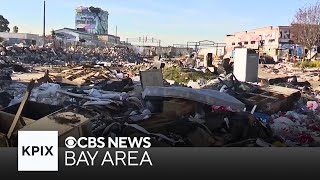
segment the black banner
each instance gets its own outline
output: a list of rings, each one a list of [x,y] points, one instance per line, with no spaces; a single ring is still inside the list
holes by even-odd
[[[106,179],[115,178],[137,178],[141,177],[160,178],[164,177],[181,179],[182,178],[197,178],[206,176],[210,178],[235,178],[264,179],[266,178],[271,179],[286,178],[297,179],[301,178],[306,179],[316,178],[320,173],[320,148],[161,148],[139,149],[139,153],[147,151],[152,161],[152,166],[145,162],[142,166],[131,167],[127,166],[113,166],[109,164],[101,166],[101,161],[106,152],[110,152],[112,157],[115,150],[105,149],[91,149],[87,151],[93,154],[98,150],[98,154],[94,166],[87,166],[86,163],[80,163],[79,166],[65,167],[65,151],[73,151],[78,155],[83,151],[87,153],[85,149],[73,149],[59,148],[59,172],[18,172],[18,167],[17,148],[0,148],[0,171],[2,176],[15,177],[13,176],[50,177],[56,176],[60,177],[67,176],[74,178],[92,177],[98,175]],[[117,149],[116,151],[128,151],[128,149],[121,150]]]

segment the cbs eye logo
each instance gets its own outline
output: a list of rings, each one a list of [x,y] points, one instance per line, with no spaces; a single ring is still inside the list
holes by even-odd
[[[65,139],[65,146],[70,149],[75,148],[77,145],[77,140],[73,137],[69,137]]]
[[[70,149],[77,148],[75,147],[84,148],[105,148],[104,137],[94,138],[96,137],[81,137],[77,139],[73,137],[67,137],[65,140],[65,146]]]

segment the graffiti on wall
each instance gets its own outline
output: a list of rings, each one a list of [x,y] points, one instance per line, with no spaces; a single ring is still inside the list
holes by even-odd
[[[79,29],[83,30],[88,33],[97,34],[108,34],[108,12],[104,11],[103,10],[99,8],[89,7],[83,7],[79,6],[81,7],[76,8],[76,15],[75,17],[76,29]]]
[[[269,33],[264,33],[262,36],[264,41],[265,40],[276,39],[277,38],[276,33],[277,32],[267,32]]]
[[[288,29],[281,29],[279,35],[280,36],[279,41],[282,42],[289,42],[290,38],[290,30]]]
[[[247,42],[252,41],[260,41],[260,36],[254,34],[252,35],[245,34],[247,35],[243,35],[238,37],[238,41],[240,42],[249,41]]]
[[[280,38],[283,39],[290,39],[290,32],[287,28],[287,30],[280,30]]]

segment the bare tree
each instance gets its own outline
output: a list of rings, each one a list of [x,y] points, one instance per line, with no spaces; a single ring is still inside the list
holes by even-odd
[[[293,34],[293,39],[295,43],[303,46],[309,50],[310,51],[314,46],[318,46],[319,45],[320,33],[320,3],[317,3],[310,5],[299,9],[296,13],[293,21],[291,24],[291,34]],[[309,53],[311,60],[311,53]]]

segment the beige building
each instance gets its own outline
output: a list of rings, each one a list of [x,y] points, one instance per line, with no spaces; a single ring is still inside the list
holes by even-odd
[[[228,35],[225,36],[226,48],[227,52],[230,52],[234,50],[234,48],[240,45],[245,47],[248,48],[260,50],[261,53],[265,53],[271,56],[275,56],[279,54],[279,50],[281,51],[283,46],[287,45],[292,43],[291,39],[290,28],[289,26],[277,26],[275,27],[271,26],[267,26],[269,27],[264,27],[255,29],[251,31],[236,32],[236,33]]]

